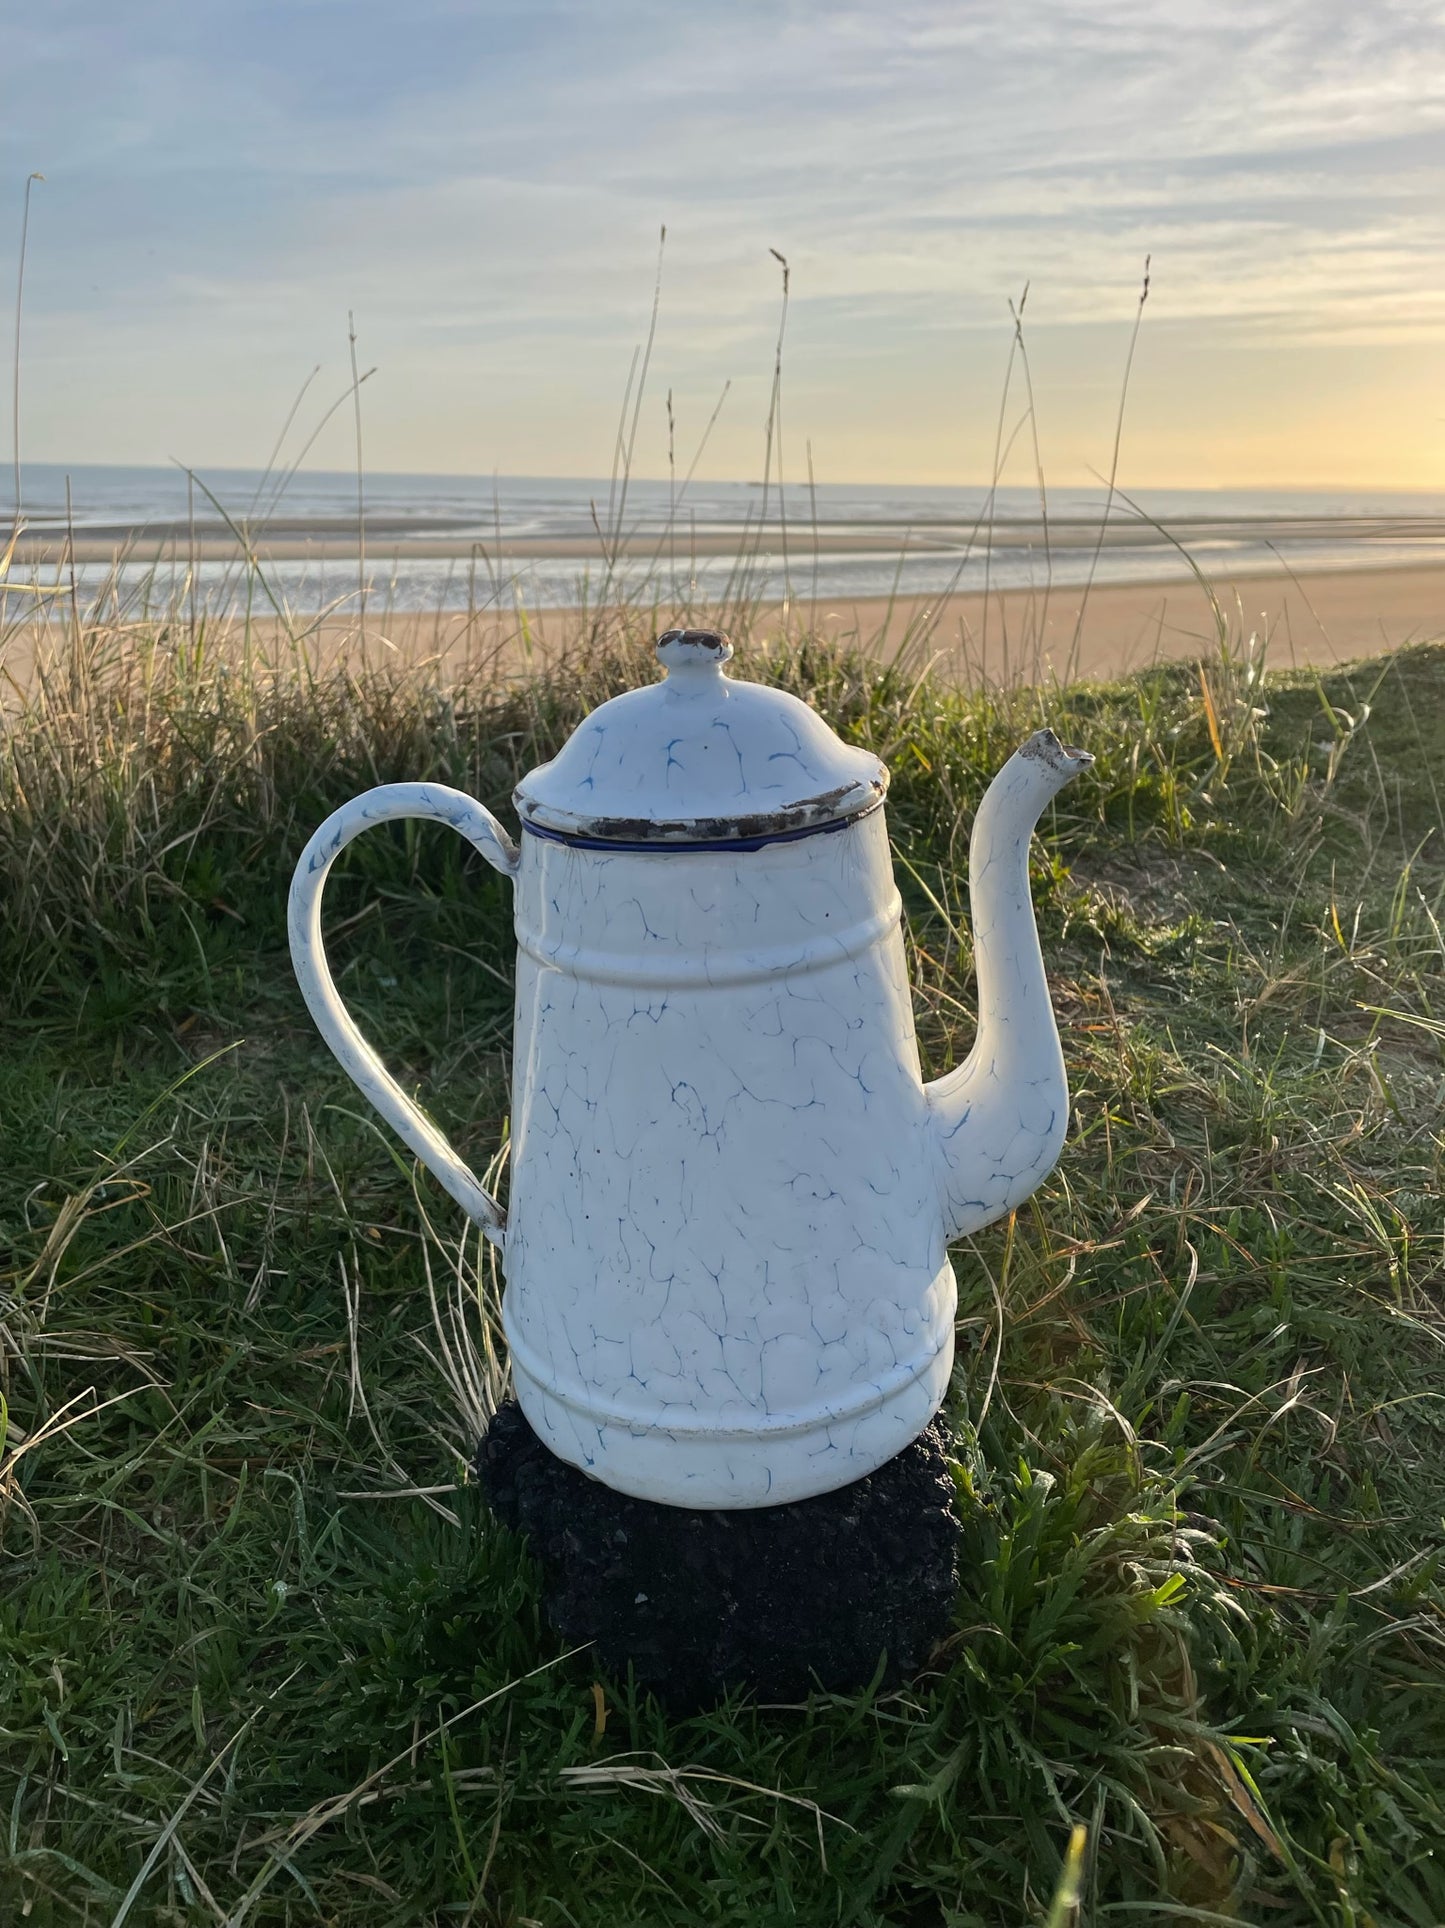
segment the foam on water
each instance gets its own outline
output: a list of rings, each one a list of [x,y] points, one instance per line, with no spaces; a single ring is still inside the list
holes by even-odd
[[[400,611],[574,604],[623,595],[678,606],[736,596],[850,601],[893,594],[932,597],[957,589],[1042,587],[1139,581],[1180,575],[1184,548],[1206,573],[1360,568],[1445,560],[1445,495],[1398,492],[1147,490],[1112,502],[1105,545],[1094,562],[1095,541],[1106,498],[1103,489],[1054,491],[1044,518],[1033,489],[833,484],[763,488],[748,482],[694,482],[686,491],[655,480],[631,480],[624,493],[605,479],[379,475],[364,478],[368,607]],[[355,475],[309,470],[284,479],[244,470],[207,471],[193,482],[178,468],[31,465],[23,473],[23,510],[29,533],[116,544],[115,581],[133,613],[164,607],[192,584],[202,606],[228,607],[243,586],[244,570],[233,561],[188,561],[192,542],[228,536],[228,518],[265,539],[353,544],[358,527]],[[354,609],[360,593],[357,555],[344,553],[265,563],[269,591],[290,610]],[[642,551],[606,564],[597,526],[630,535]],[[75,572],[83,593],[112,577],[110,563],[86,561]],[[449,545],[442,557],[397,554],[397,546],[419,540]],[[518,560],[507,547],[551,542],[560,550]],[[693,555],[694,535],[726,553]]]

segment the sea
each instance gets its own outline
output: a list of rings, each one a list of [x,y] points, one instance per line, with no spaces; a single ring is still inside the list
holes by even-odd
[[[436,475],[295,471],[26,464],[21,472],[21,511],[27,537],[49,539],[48,561],[12,564],[3,613],[17,614],[18,583],[76,582],[83,594],[106,590],[139,614],[184,596],[215,609],[258,594],[296,614],[367,607],[401,611],[569,607],[628,596],[681,607],[788,598],[844,603],[873,597],[934,598],[952,590],[1036,588],[1165,580],[1198,571],[1210,579],[1287,570],[1299,573],[1445,562],[1445,492],[1130,489],[919,486],[712,480]],[[205,545],[231,546],[239,530],[260,559],[251,566]],[[14,519],[14,478],[0,480],[0,528]],[[60,560],[68,534],[81,561]]]

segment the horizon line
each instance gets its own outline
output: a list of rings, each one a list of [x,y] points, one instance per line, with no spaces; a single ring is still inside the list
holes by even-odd
[[[1334,494],[1357,492],[1418,496],[1445,496],[1445,479],[1437,486],[1353,480],[1245,482],[1132,480],[1119,484],[1096,478],[1090,481],[1045,482],[1044,495],[1056,490],[1089,491],[1121,497],[1147,490],[1199,494],[1260,493]],[[807,479],[693,476],[689,485],[790,492],[850,488],[991,491],[1041,495],[1036,482],[901,480],[870,477]],[[78,460],[69,462],[21,457],[20,472],[44,469],[67,475],[79,470],[139,470],[178,475],[308,476],[334,478],[355,484],[356,467],[341,468],[303,465],[292,471],[283,465],[144,461]],[[615,482],[606,474],[457,469],[376,468],[362,468],[362,478],[422,481],[460,481],[506,483],[591,483],[610,490]],[[616,478],[616,485],[667,486],[675,477],[634,473]]]

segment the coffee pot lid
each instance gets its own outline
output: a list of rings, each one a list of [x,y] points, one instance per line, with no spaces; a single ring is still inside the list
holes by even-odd
[[[525,827],[543,836],[586,846],[757,846],[843,823],[878,805],[887,790],[887,768],[871,753],[845,744],[808,704],[780,690],[727,677],[723,668],[734,652],[723,634],[710,630],[674,629],[659,635],[655,648],[666,674],[661,682],[619,695],[588,715],[555,758],[524,777],[513,796]]]

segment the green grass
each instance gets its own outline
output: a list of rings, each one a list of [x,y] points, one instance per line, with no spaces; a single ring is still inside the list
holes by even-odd
[[[1445,1922],[1445,1263],[1440,1124],[1445,1085],[1444,651],[1426,648],[1326,677],[1262,677],[1250,651],[1097,689],[974,694],[800,642],[744,651],[741,667],[807,693],[835,726],[886,754],[928,1071],[966,1050],[971,1023],[964,839],[990,772],[1040,717],[1096,751],[1099,764],[1041,826],[1034,880],[1073,1086],[1076,1125],[1057,1174],[1017,1219],[962,1247],[955,1421],[965,1572],[952,1634],[906,1690],[670,1720],[548,1632],[526,1548],[487,1521],[464,1462],[495,1382],[491,1278],[440,1189],[412,1172],[319,1044],[292,984],[284,947],[284,888],[303,840],[329,808],[379,779],[446,777],[495,806],[598,698],[646,673],[623,629],[527,686],[472,677],[445,691],[401,667],[322,682],[215,658],[188,636],[98,634],[12,702],[0,742],[0,1309],[6,1437],[0,1453],[0,1922],[716,1925],[935,1928],[1070,1921]],[[333,966],[360,1019],[479,1165],[504,1141],[511,931],[504,886],[454,838],[418,827],[365,839],[329,890]]]

